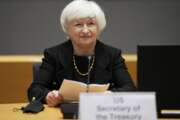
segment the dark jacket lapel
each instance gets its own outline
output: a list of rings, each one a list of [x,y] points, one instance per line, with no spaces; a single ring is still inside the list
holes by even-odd
[[[110,63],[110,59],[109,57],[105,46],[102,42],[98,41],[97,41],[95,49],[95,59],[96,57],[95,62],[96,60],[95,65],[96,65],[95,70],[95,81],[99,83],[107,83],[111,78],[111,73],[108,69],[109,63]]]
[[[59,54],[60,52],[59,57],[61,63],[59,64],[62,64],[63,68],[62,72],[64,75],[66,79],[72,79],[73,73],[73,66],[72,61],[73,49],[72,44],[70,40],[68,40],[68,41],[63,44],[65,45],[62,45],[62,50],[61,48]]]

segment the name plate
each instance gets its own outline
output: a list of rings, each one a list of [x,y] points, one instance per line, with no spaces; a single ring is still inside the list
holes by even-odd
[[[121,92],[117,93],[82,93],[80,96],[80,103],[79,114],[80,120],[157,120],[157,118],[155,94],[154,92]]]

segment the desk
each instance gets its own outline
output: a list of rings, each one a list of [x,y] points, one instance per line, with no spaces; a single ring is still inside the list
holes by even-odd
[[[21,107],[27,105],[24,103],[18,103],[14,104],[0,104],[0,120],[61,120],[63,116],[62,115],[62,114],[59,109],[60,108],[51,108],[46,105],[44,111],[37,114],[25,113],[24,113],[20,110],[14,110],[16,109],[20,109]]]
[[[11,104],[0,104],[0,120],[63,120],[63,116],[60,110],[58,109],[60,108],[56,108],[48,107],[46,104],[45,107],[44,111],[41,112],[37,114],[26,113],[22,113],[22,111],[20,110],[14,111],[14,109],[21,108],[21,107],[26,105],[26,103],[15,103]],[[178,119],[165,119],[161,118],[163,119],[157,119],[160,120],[180,120]]]

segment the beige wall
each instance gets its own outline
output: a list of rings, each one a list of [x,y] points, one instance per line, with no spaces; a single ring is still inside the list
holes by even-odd
[[[27,100],[27,90],[32,81],[32,67],[33,63],[40,62],[41,62],[42,55],[23,55],[19,56],[13,55],[11,56],[0,56],[0,99],[0,103],[7,103],[22,102],[26,102]],[[128,69],[136,85],[137,81],[137,77],[136,64],[137,59],[136,55],[123,55],[124,59],[125,58]]]

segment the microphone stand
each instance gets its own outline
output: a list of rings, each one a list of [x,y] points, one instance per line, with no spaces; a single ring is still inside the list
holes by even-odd
[[[88,70],[87,83],[87,89],[86,91],[88,94],[89,90],[90,78],[90,73],[89,68],[90,70],[90,64],[92,56],[88,56]]]

